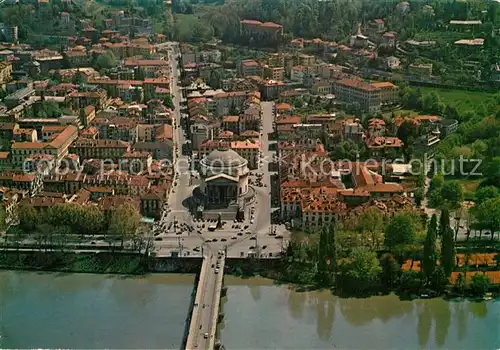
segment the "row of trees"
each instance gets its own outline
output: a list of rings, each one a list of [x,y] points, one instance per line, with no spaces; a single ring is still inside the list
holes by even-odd
[[[122,204],[105,213],[99,206],[84,206],[73,203],[65,203],[63,204],[57,204],[40,212],[30,205],[21,205],[18,210],[19,224],[19,228],[25,233],[47,232],[48,233],[55,232],[63,234],[88,235],[96,235],[105,234],[130,237],[136,234],[140,223],[141,215],[131,204],[127,203]]]

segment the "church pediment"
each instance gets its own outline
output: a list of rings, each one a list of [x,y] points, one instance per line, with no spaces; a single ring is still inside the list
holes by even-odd
[[[205,182],[209,182],[212,184],[217,183],[221,183],[221,184],[230,182],[233,183],[237,183],[238,181],[238,179],[227,175],[225,174],[217,174],[219,175],[215,175],[206,179],[205,178]]]

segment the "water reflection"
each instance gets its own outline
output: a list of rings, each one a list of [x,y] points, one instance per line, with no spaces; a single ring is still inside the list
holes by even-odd
[[[316,331],[319,339],[325,342],[331,339],[332,330],[335,318],[335,308],[337,300],[332,298],[328,295],[325,296],[325,293],[318,293],[315,298],[317,318],[316,325]]]
[[[500,348],[499,340],[495,331],[500,313],[500,303],[471,303],[465,300],[454,303],[440,299],[407,301],[403,301],[394,295],[375,297],[364,299],[346,299],[335,297],[328,291],[301,292],[286,286],[269,285],[251,281],[251,285],[260,284],[259,303],[250,303],[251,307],[244,306],[252,296],[248,296],[248,288],[237,284],[228,286],[230,295],[225,306],[226,322],[222,337],[223,344],[228,348],[246,348],[253,349],[268,348],[291,349],[330,349],[334,348],[349,349],[449,349],[454,348],[467,349],[471,348],[492,349]],[[240,316],[250,314],[259,317],[258,321]],[[470,322],[471,317],[478,320],[483,319],[483,322]]]
[[[360,299],[353,298],[351,299],[340,299],[340,310],[345,319],[353,326],[360,326],[369,324],[378,319],[385,323],[395,318],[401,318],[413,311],[413,304],[410,302],[400,301],[395,295],[389,295],[391,296],[375,297]]]
[[[488,313],[488,309],[486,303],[482,302],[470,302],[472,303],[468,303],[468,308],[471,313],[477,318],[484,318],[486,317]]]
[[[304,307],[307,295],[307,293],[303,292],[296,292],[292,290],[289,290],[288,297],[288,306],[291,316],[295,319],[301,319],[303,316]]]
[[[254,301],[259,301],[261,297],[261,290],[260,286],[256,285],[251,285],[249,286],[250,292]]]
[[[429,340],[430,331],[432,326],[432,317],[430,307],[428,303],[423,302],[419,302],[417,305],[417,311],[418,323],[417,327],[418,339],[418,343],[420,348],[425,348]]]
[[[457,326],[458,340],[462,340],[465,339],[466,335],[467,327],[467,315],[466,306],[467,305],[462,302],[453,302],[455,317],[457,321]]]
[[[446,337],[447,337],[451,322],[451,316],[450,303],[442,300],[437,299],[431,301],[437,304],[436,307],[432,307],[432,314],[434,322],[435,334],[435,342],[439,348],[442,348],[446,342]]]

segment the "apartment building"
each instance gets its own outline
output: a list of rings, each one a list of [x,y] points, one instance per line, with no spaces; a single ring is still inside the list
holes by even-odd
[[[247,36],[258,35],[264,36],[266,37],[277,38],[283,35],[283,26],[279,24],[271,22],[262,22],[255,20],[240,20],[240,33]]]
[[[256,76],[261,77],[262,75],[262,68],[260,64],[257,61],[253,60],[243,60],[240,65],[240,72],[243,77]]]
[[[242,109],[247,101],[251,102],[253,98],[260,101],[260,96],[259,92],[253,91],[250,92],[246,91],[235,91],[233,92],[229,92],[219,93],[214,96],[213,99],[215,106],[215,112],[217,116],[227,115],[231,114],[231,109]]]
[[[38,154],[47,154],[53,156],[57,164],[62,158],[68,154],[69,146],[78,136],[78,127],[71,125],[67,125],[63,131],[58,134],[49,142],[13,142],[11,149],[11,157],[14,168],[22,168],[26,158]]]
[[[281,81],[269,80],[265,80],[267,81],[262,81],[259,85],[259,90],[263,99],[266,100],[270,100],[278,98],[285,87],[285,83]]]
[[[251,169],[257,169],[258,167],[260,147],[258,141],[247,140],[241,141],[227,141],[207,140],[201,144],[199,152],[199,159],[202,159],[207,156],[213,151],[221,147],[233,149],[236,152],[242,157],[246,159],[248,163],[248,167]]]
[[[250,140],[246,140],[236,141],[232,141],[230,144],[230,148],[236,152],[242,157],[248,161],[248,165],[249,169],[258,169],[259,161],[260,146],[259,141],[255,140]]]
[[[117,161],[123,157],[123,155],[130,151],[130,147],[129,143],[120,140],[98,139],[98,140],[82,138],[78,138],[70,147],[70,152],[79,156],[81,160],[90,159],[108,159],[112,161]]]
[[[275,67],[265,66],[264,69],[264,78],[267,79],[282,81],[285,79],[285,69],[282,67]]]
[[[106,104],[107,98],[107,93],[105,89],[101,89],[97,91],[85,92],[72,91],[67,97],[67,99],[71,107],[75,110],[79,110],[80,108],[84,108],[91,105],[93,106],[98,110],[103,109]]]
[[[334,91],[337,99],[351,104],[358,103],[361,110],[369,113],[380,111],[383,104],[395,103],[398,98],[398,88],[391,83],[386,82],[378,83],[368,83],[361,80],[351,79],[345,79],[334,82]]]
[[[399,89],[397,86],[390,82],[374,82],[376,83],[371,83],[371,86],[378,90],[380,94],[380,98],[382,105],[395,103],[399,98]]]
[[[241,129],[242,129],[241,122],[242,122],[240,116],[224,116],[223,119],[222,123],[222,127],[224,130],[228,130],[235,134],[239,134]]]
[[[41,173],[37,172],[30,173],[20,172],[2,172],[0,175],[0,186],[3,186],[11,188],[15,188],[22,191],[27,191],[30,195],[34,195],[40,191],[43,187],[43,178]]]
[[[123,65],[125,68],[134,69],[136,76],[142,76],[146,78],[152,78],[156,77],[158,72],[165,69],[165,68],[169,68],[169,62],[166,60],[140,59],[142,60],[130,59],[125,59]]]
[[[143,43],[137,43],[124,42],[120,43],[106,43],[102,44],[105,49],[112,51],[117,58],[122,59],[130,57],[142,55],[143,56],[150,56],[156,53],[156,49],[154,45]]]

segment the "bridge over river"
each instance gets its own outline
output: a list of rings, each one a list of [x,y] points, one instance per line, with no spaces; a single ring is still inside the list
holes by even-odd
[[[185,348],[190,350],[194,349],[213,350],[216,346],[216,334],[217,324],[219,320],[219,312],[221,295],[223,287],[223,281],[225,258],[225,254],[221,251],[216,253],[206,249],[203,254],[203,261],[201,269],[189,326]]]

